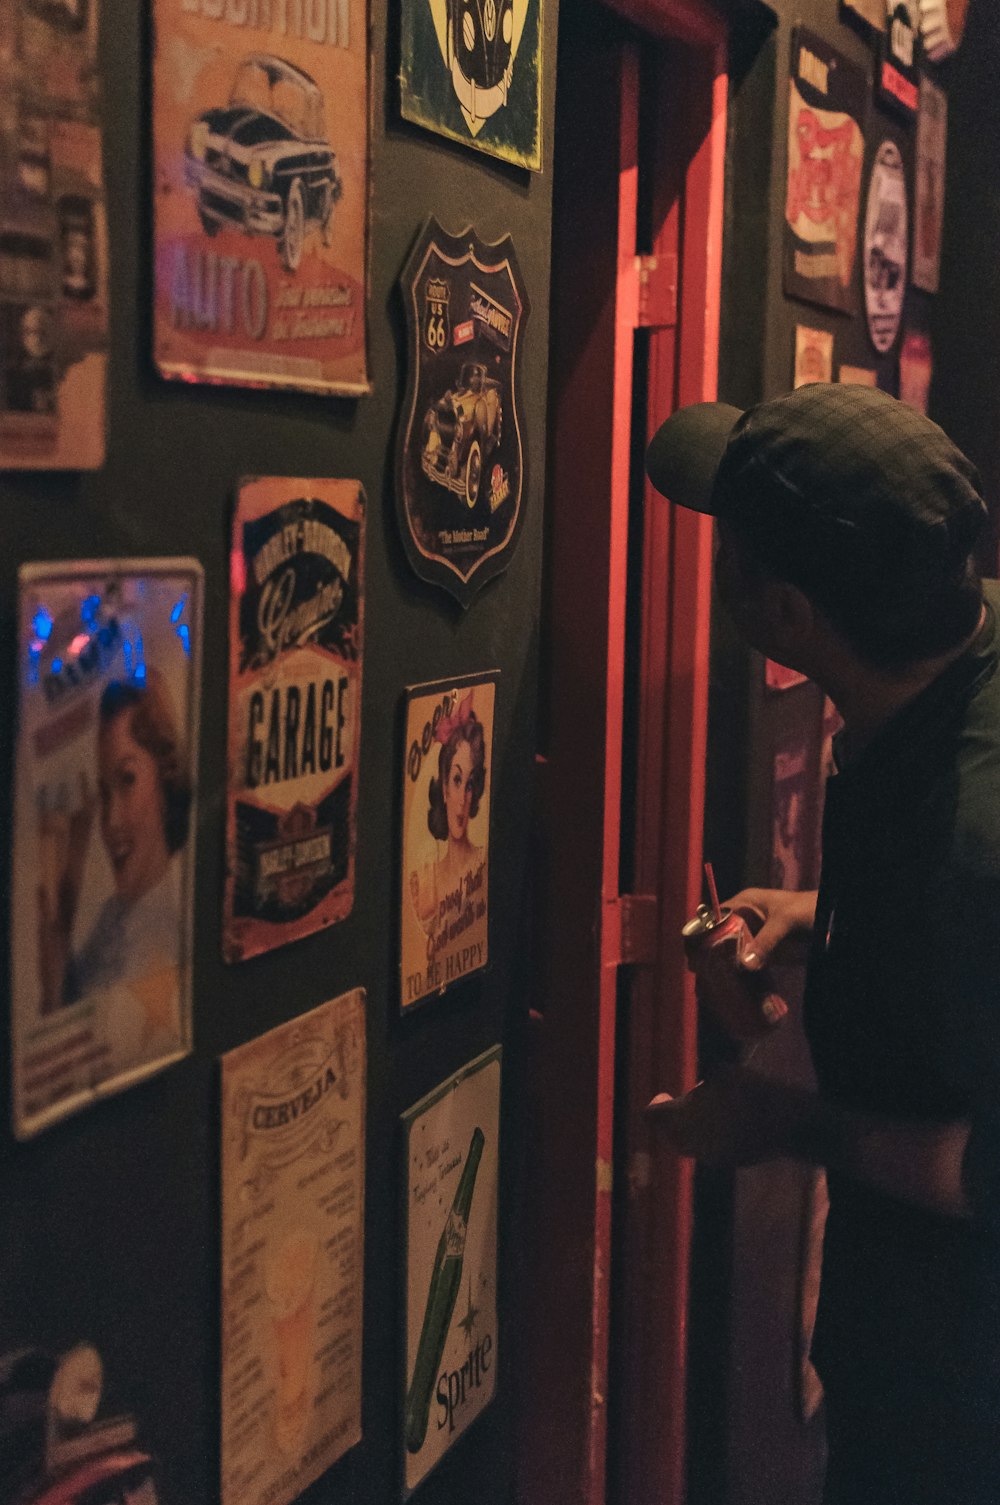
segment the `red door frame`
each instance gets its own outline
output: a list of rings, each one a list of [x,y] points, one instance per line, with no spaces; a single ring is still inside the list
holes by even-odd
[[[637,295],[638,75],[635,52],[626,46],[618,55],[583,58],[577,77],[558,80],[602,126],[590,149],[609,156],[592,164],[596,184],[618,181],[617,203],[596,202],[593,194],[563,205],[577,250],[566,314],[582,327],[563,341],[570,354],[554,377],[550,421],[546,730],[539,765],[540,805],[548,837],[541,897],[539,998],[543,1011],[535,1045],[540,1122],[532,1148],[536,1182],[524,1254],[527,1327],[519,1452],[520,1498],[528,1505],[600,1505],[606,1499],[613,1136],[618,977],[621,954],[619,875],[633,352]],[[643,705],[657,704],[639,789],[663,836],[639,857],[661,898],[659,925],[665,939],[644,1026],[657,1067],[655,1086],[678,1089],[694,1080],[694,1006],[675,936],[700,891],[712,524],[649,496],[642,680]],[[613,0],[614,7],[644,31],[690,48],[693,119],[679,122],[684,173],[663,197],[664,232],[680,237],[679,328],[650,336],[650,422],[660,422],[675,405],[715,397],[727,86],[724,24],[705,0]],[[627,1240],[647,1298],[654,1296],[659,1332],[636,1360],[638,1376],[652,1376],[665,1409],[666,1425],[656,1437],[626,1434],[630,1474],[643,1492],[629,1496],[629,1505],[674,1505],[681,1497],[684,1427],[684,1346],[692,1185],[680,1165],[648,1162],[654,1187],[638,1240]],[[560,265],[553,268],[553,319],[560,318]],[[631,1090],[630,1121],[644,1106]]]

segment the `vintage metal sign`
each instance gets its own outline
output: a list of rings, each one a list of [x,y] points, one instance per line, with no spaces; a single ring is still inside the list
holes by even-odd
[[[287,1505],[361,1438],[362,1299],[364,1258],[365,994],[358,988],[226,1054],[222,1061],[222,1244],[221,1505]]]
[[[793,380],[793,388],[816,382],[831,382],[832,376],[833,337],[832,332],[797,324],[795,330],[795,354]]]
[[[529,305],[511,237],[493,244],[483,243],[471,227],[456,237],[448,234],[432,219],[422,232],[402,277],[410,357],[398,450],[397,503],[403,540],[410,563],[419,576],[444,588],[466,607],[483,585],[508,565],[523,521],[526,457],[518,410],[520,343]]]
[[[813,32],[797,26],[792,39],[788,143],[788,172],[785,217],[784,291],[787,295],[843,311],[853,311],[856,297],[854,279],[859,197],[864,149],[863,129],[869,97],[866,76]]]
[[[366,262],[368,86],[368,0],[154,0],[155,361],[162,375],[184,379],[351,394],[366,391]]]
[[[401,1006],[404,1010],[488,965],[490,804],[494,717],[498,671],[408,689],[406,698],[401,891]]]
[[[362,658],[364,496],[356,481],[261,478],[242,482],[234,522],[231,567],[229,767],[226,881],[223,950],[229,962],[247,958],[342,919],[352,909]]]
[[[887,10],[886,28],[882,36],[878,75],[878,97],[882,103],[902,114],[905,119],[912,120],[918,108],[918,72],[916,55],[918,28],[915,0],[886,0]]]
[[[914,285],[930,292],[937,292],[939,283],[945,188],[947,121],[947,94],[929,79],[923,77],[920,82],[916,143],[915,194],[912,280]]]
[[[195,824],[192,811],[197,749],[202,572],[196,561],[179,559],[27,565],[20,572],[19,651],[20,697],[16,768],[14,851],[12,1065],[15,1132],[22,1138],[159,1070],[190,1050],[191,928]]]
[[[99,11],[97,0],[5,0],[0,6],[0,466],[19,469],[97,469],[104,460],[108,309],[108,257],[101,147],[97,38]]]
[[[908,211],[903,161],[896,143],[886,137],[877,148],[868,188],[864,234],[864,278],[866,318],[870,339],[877,352],[883,354],[890,349],[898,334],[905,296],[908,249]]]
[[[413,1491],[491,1401],[496,1387],[498,1355],[497,1288],[497,1240],[501,1049],[498,1045],[447,1080],[403,1116],[406,1139],[406,1362],[403,1397],[404,1493]]]
[[[534,170],[541,169],[541,105],[543,9],[539,0],[402,0],[401,33],[401,110],[406,119],[483,152]]]

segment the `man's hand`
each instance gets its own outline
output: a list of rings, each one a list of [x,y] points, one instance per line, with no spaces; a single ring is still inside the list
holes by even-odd
[[[723,1066],[684,1096],[674,1099],[663,1093],[653,1098],[647,1109],[655,1130],[679,1153],[711,1166],[746,1166],[782,1156],[796,1154],[801,1126],[806,1117],[813,1095],[804,1090],[763,1077],[742,1067]]]
[[[759,888],[746,888],[726,901],[726,907],[735,910],[757,910],[765,921],[742,957],[742,966],[749,970],[759,970],[771,961],[779,966],[802,961],[815,918],[817,890],[801,892]]]

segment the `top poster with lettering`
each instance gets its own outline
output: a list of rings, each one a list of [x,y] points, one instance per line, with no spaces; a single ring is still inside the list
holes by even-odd
[[[541,170],[541,103],[543,11],[541,0],[402,0],[400,72],[402,117],[474,149],[536,171]]]
[[[857,302],[855,279],[859,205],[869,87],[866,76],[819,36],[801,25],[793,31],[790,85],[787,188],[785,218],[784,290],[787,295],[845,312],[854,312]]]
[[[242,386],[263,386],[352,395],[366,392],[366,234],[368,187],[368,0],[154,0],[155,362],[165,377]]]
[[[190,558],[26,564],[20,571],[18,732],[15,787],[12,928],[12,1060],[14,1130],[21,1139],[157,1072],[190,1051],[191,964],[202,571]]]
[[[234,521],[231,560],[229,758],[223,949],[227,961],[246,959],[343,919],[352,908],[362,662],[364,495],[358,481],[258,477],[242,482]]]

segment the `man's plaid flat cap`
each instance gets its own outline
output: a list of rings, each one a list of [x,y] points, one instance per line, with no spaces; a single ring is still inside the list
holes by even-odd
[[[743,412],[726,404],[704,403],[681,409],[660,426],[647,451],[647,473],[655,488],[678,504],[726,519],[767,544],[768,555],[780,554],[786,533],[790,552],[817,549],[870,575],[883,571],[902,588],[926,587],[967,559],[986,514],[976,469],[938,426],[913,408],[875,389],[850,384],[810,384]]]

